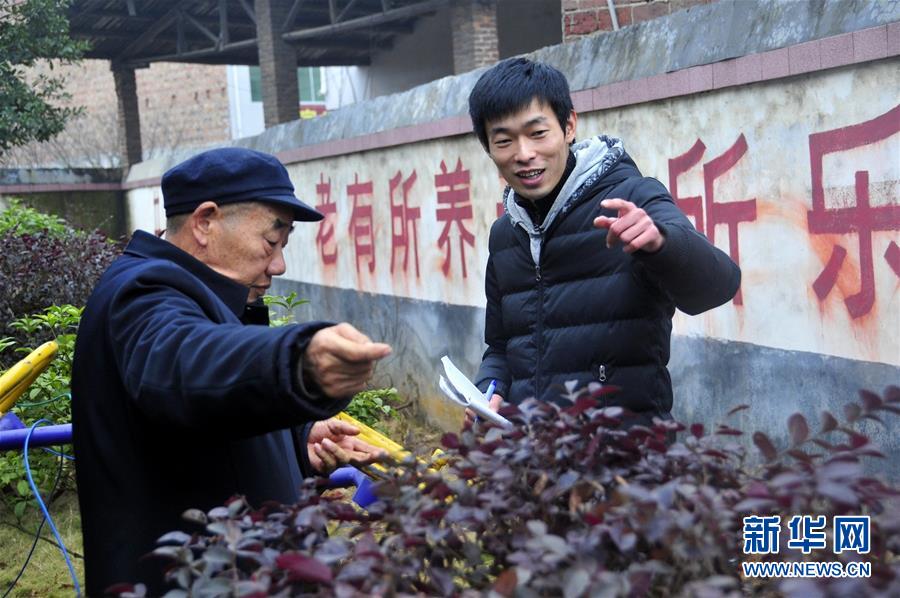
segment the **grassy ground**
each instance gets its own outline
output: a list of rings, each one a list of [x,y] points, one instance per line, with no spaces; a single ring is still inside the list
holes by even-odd
[[[74,587],[65,561],[57,546],[49,526],[45,523],[41,536],[48,541],[40,540],[27,568],[9,596],[41,598],[68,597],[74,595]],[[0,508],[0,576],[0,597],[5,593],[23,565],[33,542],[34,534],[42,518],[36,505],[34,509],[29,508],[21,522],[17,521],[11,512]],[[50,513],[69,552],[80,584],[84,581],[80,519],[76,495],[71,492],[63,495],[49,506]]]

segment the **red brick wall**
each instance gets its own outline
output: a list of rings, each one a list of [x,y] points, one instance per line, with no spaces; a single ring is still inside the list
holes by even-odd
[[[157,150],[178,147],[198,147],[230,140],[229,108],[227,90],[226,66],[173,63],[155,63],[147,69],[138,70],[136,74],[144,154]]]
[[[229,140],[230,132],[226,67],[175,63],[155,63],[148,68],[136,70],[143,154],[148,157],[173,148],[199,147]],[[84,115],[70,122],[66,130],[51,141],[14,149],[0,159],[0,164],[11,166],[109,166],[111,159],[118,155],[116,97],[113,77],[108,60],[85,60],[77,65],[55,68],[53,74],[63,74],[67,81],[66,89],[72,96],[70,104],[84,107]],[[36,75],[46,68],[36,68],[32,74]]]
[[[561,0],[563,11],[563,43],[593,33],[613,30],[612,22],[607,0]],[[649,20],[700,4],[708,4],[716,0],[614,0],[616,16],[620,27]]]
[[[495,63],[499,58],[497,27],[496,4],[495,0],[459,0],[452,4],[451,16],[454,70],[454,74],[460,74],[477,68]]]

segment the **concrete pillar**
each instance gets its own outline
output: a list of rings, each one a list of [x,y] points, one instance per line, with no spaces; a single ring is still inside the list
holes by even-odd
[[[258,47],[264,115],[264,123],[267,128],[278,124],[299,119],[299,99],[296,52],[293,47],[284,42],[281,36],[283,24],[286,22],[292,3],[281,0],[255,0],[255,9]]]
[[[497,0],[458,0],[452,3],[451,14],[454,70],[454,74],[460,74],[476,68],[493,64],[499,60],[497,28]]]
[[[111,68],[113,72],[117,101],[118,143],[122,166],[126,167],[142,161],[142,147],[138,101],[134,68],[112,64]]]

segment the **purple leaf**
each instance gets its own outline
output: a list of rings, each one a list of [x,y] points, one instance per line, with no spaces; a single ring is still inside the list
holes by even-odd
[[[183,545],[191,541],[191,536],[181,531],[173,531],[165,534],[157,539],[157,544],[168,544],[170,543],[179,545]]]
[[[900,403],[900,387],[893,385],[886,387],[885,394],[885,402],[890,403]]]
[[[720,425],[715,433],[716,435],[739,436],[743,434],[743,432],[737,429],[724,425]]]
[[[808,438],[809,432],[809,428],[805,417],[799,413],[793,413],[788,420],[788,428],[792,443],[796,445],[803,443]]]
[[[791,449],[785,453],[790,456],[799,461],[806,463],[812,463],[811,455],[800,449]]]
[[[770,483],[772,487],[781,490],[785,490],[803,483],[806,478],[798,473],[790,471],[786,471],[775,476]]]
[[[845,417],[849,423],[853,423],[858,419],[861,414],[861,409],[859,405],[855,403],[849,403],[844,406]]]
[[[728,458],[728,455],[721,451],[716,449],[706,449],[702,451],[702,454],[713,457],[725,460]]]
[[[453,594],[454,586],[452,573],[440,567],[435,566],[428,568],[428,572],[432,580],[442,595],[447,596]]]
[[[598,407],[598,401],[591,397],[584,397],[582,396],[577,399],[574,405],[562,410],[563,412],[575,417],[591,409]]]
[[[777,504],[773,499],[757,498],[746,498],[738,503],[733,507],[735,512],[744,512],[767,513]]]
[[[836,419],[828,410],[822,412],[822,420],[820,432],[825,433],[830,432],[834,430],[838,427],[838,423]]]
[[[667,453],[668,447],[663,441],[656,438],[651,438],[646,441],[646,446],[651,450],[658,453]]]
[[[835,445],[826,441],[822,440],[818,438],[815,438],[810,441],[828,451],[833,452],[835,449]]]
[[[856,479],[861,475],[862,471],[860,464],[856,461],[836,460],[830,462],[823,466],[819,473],[823,478],[831,481],[835,481],[847,479]]]
[[[761,432],[755,432],[753,435],[753,441],[764,457],[768,461],[774,460],[777,456],[777,451],[767,435]]]
[[[879,409],[883,403],[882,399],[876,394],[870,391],[860,388],[859,393],[863,406],[867,411],[871,411]]]
[[[753,481],[748,487],[746,491],[746,496],[754,498],[768,498],[771,496],[769,490],[766,485],[759,481]]]
[[[275,565],[279,568],[289,572],[291,581],[302,581],[316,583],[330,584],[333,578],[331,569],[326,565],[316,559],[294,552],[286,552],[277,556],[275,560]]]
[[[883,459],[887,456],[879,450],[872,447],[866,446],[859,449],[854,450],[854,454],[858,456],[864,456]]]
[[[856,494],[849,486],[842,484],[833,482],[823,481],[817,485],[817,491],[820,495],[824,496],[841,505],[854,507],[859,504],[859,500]]]
[[[517,584],[516,567],[510,567],[501,573],[497,578],[493,585],[492,589],[501,596],[506,597],[510,597],[514,595]]]
[[[750,405],[746,404],[741,404],[732,408],[727,412],[727,416],[730,416],[736,413],[750,408]]]
[[[857,449],[866,445],[869,443],[869,438],[862,434],[850,430],[849,434],[849,438],[851,445],[852,449]]]

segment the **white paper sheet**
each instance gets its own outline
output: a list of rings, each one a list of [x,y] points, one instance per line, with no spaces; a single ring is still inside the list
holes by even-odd
[[[439,379],[439,386],[446,396],[458,404],[471,409],[479,416],[505,427],[511,427],[512,423],[508,420],[491,409],[488,400],[481,392],[452,362],[447,355],[441,359],[447,378],[441,375]]]

